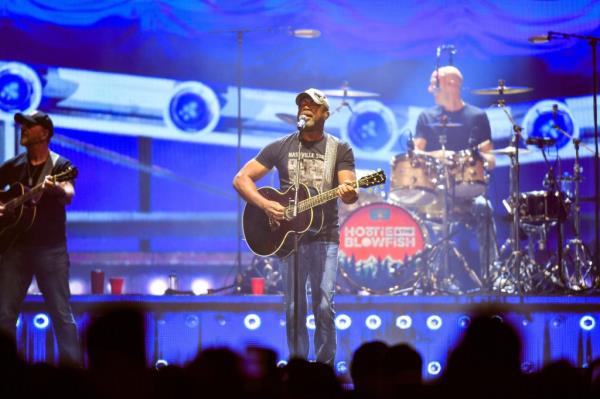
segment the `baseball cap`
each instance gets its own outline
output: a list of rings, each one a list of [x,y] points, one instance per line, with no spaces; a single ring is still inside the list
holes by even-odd
[[[27,114],[17,113],[14,115],[14,119],[17,123],[28,126],[39,125],[49,130],[51,137],[53,134],[53,123],[50,117],[42,111],[36,110]]]
[[[296,103],[298,106],[300,101],[304,96],[309,96],[316,104],[323,105],[329,110],[329,105],[328,100],[325,94],[321,91],[314,88],[310,88],[300,93],[296,97]]]

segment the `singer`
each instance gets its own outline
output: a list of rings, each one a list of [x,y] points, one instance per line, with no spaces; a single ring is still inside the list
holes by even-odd
[[[445,135],[445,153],[453,180],[465,182],[469,180],[469,172],[478,166],[471,164],[461,164],[461,151],[470,150],[483,161],[482,166],[489,170],[495,166],[495,156],[491,152],[493,148],[490,125],[486,112],[463,101],[461,95],[463,76],[459,69],[453,66],[444,66],[432,72],[428,91],[433,95],[436,106],[422,112],[418,118],[415,132],[414,148],[441,160],[442,155],[440,136]],[[490,203],[483,194],[472,198],[451,198],[454,206],[450,208],[450,218],[461,221],[468,226],[474,227],[479,245],[480,274],[488,283],[493,277],[489,275],[498,272],[492,268],[498,257],[495,223]]]
[[[264,210],[271,220],[279,221],[284,219],[284,208],[280,203],[263,197],[257,190],[255,182],[263,177],[274,167],[278,170],[281,188],[285,190],[298,181],[320,191],[327,190],[337,187],[337,194],[344,203],[354,203],[358,198],[357,191],[349,184],[355,180],[355,164],[353,152],[348,144],[324,132],[324,124],[330,114],[328,100],[324,93],[312,87],[296,95],[297,113],[297,131],[267,145],[235,175],[233,186],[245,200]],[[298,247],[299,302],[297,307],[299,314],[298,332],[294,328],[294,298],[293,293],[294,273],[293,256],[287,256],[287,264],[283,271],[287,339],[291,357],[307,358],[309,350],[308,330],[305,323],[307,310],[306,283],[310,280],[313,312],[315,318],[316,330],[314,336],[316,360],[329,365],[333,365],[336,349],[335,311],[333,302],[338,261],[339,227],[336,200],[324,204],[324,220],[322,229],[315,236],[303,235]]]

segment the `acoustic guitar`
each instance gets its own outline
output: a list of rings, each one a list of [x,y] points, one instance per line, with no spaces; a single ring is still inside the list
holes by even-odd
[[[337,198],[337,187],[322,193],[301,183],[298,194],[297,214],[294,216],[295,191],[293,186],[283,192],[271,187],[262,187],[258,189],[259,193],[267,199],[278,202],[285,207],[284,214],[284,220],[278,221],[272,219],[260,208],[250,203],[246,204],[243,214],[243,231],[245,239],[251,251],[260,256],[270,256],[274,255],[284,257],[290,254],[293,249],[293,233],[301,235],[307,233],[316,234],[321,230],[323,223],[323,209],[317,207]],[[385,183],[386,177],[383,171],[378,171],[359,179],[351,184],[356,188],[365,188]]]
[[[4,253],[16,240],[22,233],[26,231],[32,226],[36,216],[36,206],[31,201],[44,191],[43,182],[28,190],[22,183],[15,183],[7,190],[0,193],[0,204],[4,206],[4,213],[0,218],[0,254]],[[75,167],[71,166],[64,171],[51,177],[55,182],[59,182],[71,180],[77,176],[78,172]]]

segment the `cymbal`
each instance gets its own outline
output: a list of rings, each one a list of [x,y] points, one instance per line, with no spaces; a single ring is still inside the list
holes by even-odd
[[[464,125],[460,123],[456,123],[450,122],[446,123],[434,122],[436,123],[432,123],[428,124],[428,126],[433,127],[437,127],[444,128],[442,127],[451,128],[461,127]]]
[[[474,94],[479,95],[504,95],[519,94],[529,92],[533,90],[533,88],[522,86],[512,86],[498,85],[500,86],[477,89],[470,91]]]
[[[341,89],[337,89],[323,90],[323,93],[328,96],[332,97],[355,98],[366,98],[379,97],[378,93],[364,91],[352,90],[347,87],[342,87]]]
[[[297,121],[297,119],[296,115],[284,113],[276,113],[276,117],[283,121],[284,122],[291,125],[296,125]]]
[[[502,155],[512,155],[516,153],[515,149],[516,148],[512,146],[508,146],[500,149],[491,150],[490,152],[493,154]],[[531,151],[527,149],[523,148],[519,148],[519,154],[523,154],[523,155],[531,153]]]

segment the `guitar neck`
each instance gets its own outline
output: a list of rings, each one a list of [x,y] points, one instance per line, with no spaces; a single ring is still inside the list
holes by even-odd
[[[330,201],[337,198],[337,188],[335,188],[322,193],[299,202],[298,207],[298,212],[303,212]],[[353,188],[358,188],[358,181],[356,181],[351,184],[355,187]]]

